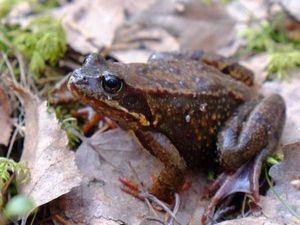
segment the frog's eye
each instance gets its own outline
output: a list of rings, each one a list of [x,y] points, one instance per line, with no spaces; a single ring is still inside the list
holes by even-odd
[[[109,74],[105,74],[102,78],[101,85],[104,91],[108,93],[109,94],[115,94],[121,90],[123,86],[123,81],[116,76],[112,74],[108,73]]]

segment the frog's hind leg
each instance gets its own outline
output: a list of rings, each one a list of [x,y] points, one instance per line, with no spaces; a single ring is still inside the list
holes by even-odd
[[[225,74],[229,76],[238,81],[242,82],[248,86],[253,86],[254,82],[254,75],[252,71],[240,64],[235,61],[235,60],[211,53],[205,53],[201,54],[201,51],[196,51],[192,53],[191,58],[192,59],[203,62],[204,63],[215,68]]]
[[[195,60],[215,68],[220,71],[224,74],[229,76],[236,80],[244,83],[249,86],[253,86],[254,82],[254,75],[252,71],[238,63],[235,60],[228,58],[212,53],[207,53],[201,50],[196,51],[183,53],[177,52],[160,52],[154,53],[148,58],[148,63],[153,63],[157,61],[161,61],[184,60]]]
[[[160,160],[164,164],[164,168],[154,182],[150,188],[149,192],[154,195],[158,198],[168,203],[172,202],[175,192],[178,192],[184,183],[184,173],[186,169],[186,165],[183,159],[176,148],[166,136],[157,132],[136,130],[134,132],[139,141],[149,152]],[[122,183],[130,189],[134,192],[136,192],[136,188],[131,188],[129,183],[123,180]]]
[[[276,148],[280,137],[285,120],[285,105],[283,99],[278,95],[273,95],[263,99],[258,103],[254,102],[241,106],[233,117],[227,121],[218,138],[218,152],[221,166],[222,164],[228,172],[221,174],[219,179],[213,185],[211,191],[218,189],[206,210],[201,221],[207,223],[208,219],[212,217],[215,207],[225,198],[229,195],[238,192],[249,193],[253,198],[255,204],[259,201],[259,180],[263,159]]]

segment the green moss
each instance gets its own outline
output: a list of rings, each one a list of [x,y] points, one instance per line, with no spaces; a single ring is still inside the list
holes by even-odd
[[[61,127],[66,133],[68,140],[68,144],[71,149],[75,149],[81,141],[80,139],[76,133],[82,134],[82,132],[79,126],[78,121],[78,120],[70,115],[71,109],[74,107],[70,105],[68,106],[61,106],[49,107],[48,109],[53,112],[54,111],[61,125]]]
[[[266,165],[264,166],[271,166],[275,165],[279,163],[283,160],[284,156],[282,153],[274,153],[270,155],[266,158],[266,161],[265,159]]]
[[[300,67],[300,51],[294,50],[287,52],[278,52],[270,53],[269,55],[270,61],[268,66],[268,70],[269,74],[273,74],[275,73],[279,79],[282,79],[286,77],[288,71],[298,67]]]
[[[247,28],[240,34],[245,38],[247,43],[245,53],[258,52],[267,52],[269,56],[269,60],[268,71],[269,74],[276,74],[279,79],[285,78],[288,70],[294,69],[300,66],[300,42],[296,40],[292,40],[288,38],[287,32],[283,26],[284,22],[284,16],[278,16],[272,23],[265,21],[261,23],[259,27],[255,28]]]
[[[0,0],[0,18],[6,16],[17,2],[19,1],[17,0]]]
[[[13,44],[27,59],[30,63],[30,69],[32,73],[38,77],[41,75],[46,66],[46,65],[55,66],[59,59],[59,58],[63,57],[67,49],[67,45],[64,31],[59,21],[47,16],[45,17],[41,17],[34,20],[26,27],[26,30],[21,30],[14,36],[13,40]]]
[[[59,6],[59,1],[57,0],[42,0],[44,1],[38,0],[26,0],[29,4],[32,11],[36,13],[39,13],[45,11],[45,10],[53,8]]]
[[[14,174],[18,182],[25,182],[29,178],[30,172],[29,174],[29,169],[22,163],[18,163],[10,159],[4,158],[5,157],[0,157],[0,188],[1,192],[0,197],[0,209],[2,209],[4,203],[3,200],[3,188],[5,185],[9,180],[12,174]]]
[[[11,173],[14,173],[18,181],[23,182],[25,182],[29,177],[29,171],[27,167],[23,164],[22,163],[18,163],[10,159],[4,158],[5,157],[0,157],[0,188],[1,190],[6,182],[7,182],[11,175]]]
[[[0,51],[4,52],[10,56],[15,57],[16,52],[13,50],[15,49],[21,53],[29,64],[30,74],[38,78],[44,75],[44,72],[47,66],[55,67],[59,59],[63,57],[67,49],[67,44],[65,34],[60,21],[48,16],[44,16],[35,19],[30,22],[27,27],[23,28],[18,27],[14,26],[14,27],[9,26],[0,24]]]
[[[0,0],[0,18],[3,17],[4,17],[11,11],[13,7],[20,3],[28,2],[29,5],[32,12],[35,13],[39,13],[48,9],[59,6],[59,2],[56,0],[42,0],[44,1],[36,0]]]

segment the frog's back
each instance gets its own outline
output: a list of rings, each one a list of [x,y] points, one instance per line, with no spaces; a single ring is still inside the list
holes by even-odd
[[[159,62],[148,65],[142,64],[132,64],[127,69],[129,76],[125,78],[126,82],[144,91],[147,96],[147,100],[153,116],[153,129],[166,135],[179,150],[182,155],[190,166],[201,165],[214,157],[217,135],[224,122],[229,118],[238,106],[251,98],[252,92],[249,87],[237,81],[209,66],[197,62],[189,61],[180,62],[176,61],[172,62]]]
[[[221,91],[225,91],[231,92],[237,95],[241,95],[248,96],[251,92],[250,88],[246,85],[233,79],[227,75],[222,74],[221,72],[214,68],[196,61],[188,60],[179,61],[175,60],[173,61],[158,61],[150,64],[134,63],[125,65],[123,64],[119,68],[118,64],[112,64],[111,69],[122,76],[126,83],[134,87],[139,88],[144,91],[155,92],[161,91],[175,92],[190,94],[194,94],[196,93],[201,94],[205,92],[212,92],[216,93]]]

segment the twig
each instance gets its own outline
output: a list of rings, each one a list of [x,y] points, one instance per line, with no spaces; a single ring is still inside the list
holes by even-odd
[[[130,162],[128,160],[128,164],[136,179],[139,183],[141,187],[142,191],[142,193],[147,193],[147,191],[146,191],[144,186],[139,177],[138,174]],[[144,200],[146,203],[151,212],[157,217],[158,217],[158,215],[153,207],[150,202],[149,199],[145,198],[144,199]]]
[[[163,225],[167,225],[164,221],[159,218],[155,217],[146,217],[147,220],[157,222]]]
[[[10,76],[11,74],[12,80],[14,83],[17,83],[15,78],[15,74],[14,74],[12,66],[9,60],[8,59],[7,54],[6,54],[2,52],[2,56],[4,60],[9,71]]]
[[[141,193],[141,196],[145,198],[147,198],[151,201],[155,203],[160,206],[163,210],[171,216],[174,220],[175,221],[179,224],[181,223],[176,219],[176,214],[174,214],[174,212],[169,209],[165,204],[166,203],[164,203],[155,196],[147,192],[143,192],[145,193]],[[176,196],[175,199],[176,201]]]
[[[53,77],[49,77],[36,79],[35,82],[40,85],[43,85],[47,83],[55,81],[53,82],[55,82],[62,79],[62,77],[60,76],[55,76]]]
[[[28,89],[27,81],[26,83],[26,78],[24,66],[24,61],[22,55],[18,52],[14,52],[16,53],[16,57],[19,65],[20,73],[20,81],[21,85],[27,87]]]
[[[247,195],[244,195],[244,196],[241,209],[241,213],[243,218],[245,217],[245,210],[247,198]]]
[[[290,214],[294,216],[295,218],[300,219],[300,216],[293,210],[295,209],[292,209],[290,205],[286,203],[286,201],[281,198],[281,197],[274,188],[269,177],[268,172],[266,166],[265,169],[265,178],[271,190],[275,195],[278,199],[280,201]]]
[[[12,136],[9,147],[7,152],[6,157],[9,158],[13,147],[13,145],[15,141],[16,137],[18,133],[18,129],[15,129]]]
[[[180,205],[180,199],[178,193],[176,193],[174,194],[175,198],[175,202],[174,206],[173,211],[174,216],[176,217],[176,215],[178,212]],[[171,217],[168,223],[168,225],[172,225],[174,221],[174,219],[175,218]],[[176,220],[175,222],[177,222]]]

